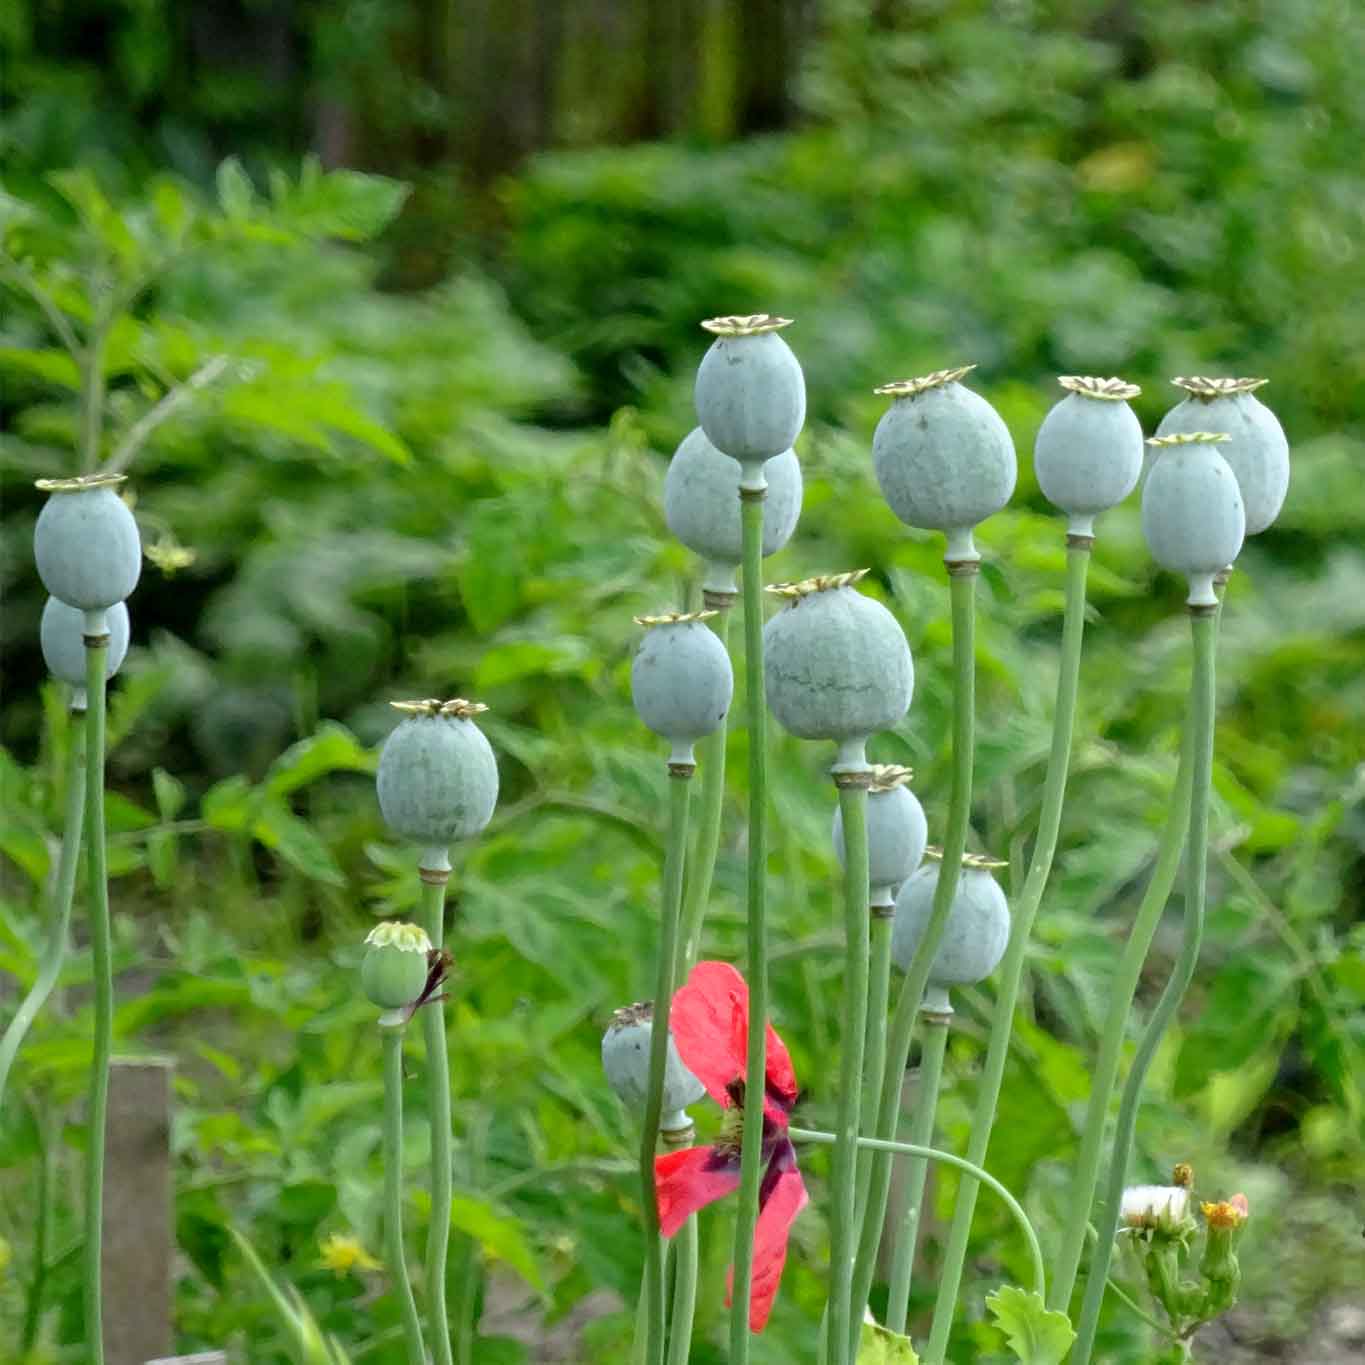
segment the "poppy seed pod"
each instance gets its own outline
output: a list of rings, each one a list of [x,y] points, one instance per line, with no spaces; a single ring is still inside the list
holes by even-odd
[[[40,626],[40,643],[45,662],[53,676],[69,684],[74,690],[72,709],[84,709],[86,676],[85,613],[53,597],[49,597],[43,611]],[[119,602],[107,611],[106,626],[109,637],[105,667],[106,680],[116,675],[126,655],[130,630],[129,614],[125,603]]]
[[[931,970],[922,1008],[933,1013],[951,1013],[947,992],[950,987],[979,983],[993,972],[1004,954],[1010,931],[1009,909],[1004,893],[991,873],[1007,864],[971,852],[964,856],[955,895]],[[903,971],[908,971],[931,914],[941,868],[942,850],[930,849],[928,855],[936,860],[925,864],[904,883],[897,897],[892,939],[892,958]]]
[[[379,803],[385,821],[398,836],[424,846],[423,866],[437,870],[449,869],[447,850],[452,842],[477,834],[488,824],[496,805],[499,785],[497,765],[491,746],[472,718],[488,709],[482,704],[456,699],[390,703],[407,717],[387,737],[380,755],[376,781]]]
[[[1142,471],[1144,451],[1142,427],[1126,401],[1141,394],[1140,388],[1117,378],[1102,379],[1088,376],[1061,376],[1058,382],[1069,393],[1047,413],[1036,437],[1034,453],[1035,471],[1041,490],[1051,503],[1069,516],[1068,529],[1072,535],[1093,535],[1094,516],[1122,502],[1136,485]]]
[[[372,929],[365,941],[366,948],[361,967],[362,988],[371,1003],[384,1010],[401,1009],[417,1000],[427,982],[429,966],[428,959],[432,946],[424,929],[411,923],[385,922]]]
[[[867,829],[869,856],[869,886],[885,894],[898,887],[918,868],[927,846],[927,822],[922,806],[907,785],[912,776],[910,768],[891,765],[873,765],[867,811]],[[845,847],[841,809],[836,808],[833,823],[833,840],[840,865],[845,863]],[[874,897],[874,903],[886,903]]]
[[[1184,377],[1171,381],[1189,395],[1160,422],[1156,435],[1165,436],[1207,431],[1227,433],[1228,439],[1218,452],[1231,468],[1241,492],[1246,522],[1245,535],[1255,535],[1268,528],[1277,517],[1285,499],[1290,479],[1289,449],[1284,430],[1272,411],[1260,402],[1253,391],[1268,381],[1263,379]]]
[[[727,649],[704,622],[716,613],[706,611],[635,617],[636,623],[647,629],[633,659],[631,673],[632,698],[638,715],[647,728],[671,742],[670,764],[690,767],[695,762],[693,744],[721,727],[733,696],[733,673]]]
[[[700,324],[716,337],[700,363],[695,384],[695,407],[702,429],[715,447],[741,464],[746,487],[764,487],[763,464],[791,448],[804,423],[806,401],[804,376],[795,355],[777,332],[792,320],[759,314],[713,318]]]
[[[1152,438],[1147,444],[1160,452],[1145,482],[1142,500],[1142,527],[1152,555],[1163,568],[1186,575],[1189,581],[1189,605],[1216,606],[1213,577],[1235,561],[1244,540],[1245,516],[1237,479],[1217,447],[1228,439],[1223,433],[1195,432]]]
[[[872,441],[875,472],[883,496],[897,516],[909,526],[946,532],[948,563],[978,561],[971,529],[1006,505],[1015,487],[1017,468],[1013,443],[1005,423],[986,400],[957,381],[975,367],[969,365],[879,387],[876,392],[895,400],[878,424]]]
[[[616,1011],[602,1039],[601,1052],[603,1068],[610,1087],[627,1108],[643,1115],[648,1097],[653,1008],[651,1002],[635,1004]],[[670,1035],[663,1091],[661,1131],[674,1131],[691,1126],[685,1110],[705,1095],[705,1087],[682,1062],[674,1041]]]
[[[840,747],[833,772],[866,771],[865,744],[870,735],[892,728],[903,718],[912,697],[914,673],[910,651],[900,624],[884,606],[854,589],[867,569],[768,587],[768,591],[789,599],[789,605],[769,620],[764,629],[766,698],[770,709],[788,732],[800,738],[833,740]]]
[[[51,494],[38,516],[34,532],[34,554],[39,575],[48,593],[68,605],[93,614],[85,623],[88,633],[104,633],[103,612],[130,596],[139,579],[142,558],[140,537],[132,512],[115,491],[124,476],[95,474],[71,479],[37,481],[38,488]]]
[[[716,449],[699,426],[682,441],[670,462],[664,485],[664,508],[668,526],[677,539],[708,562],[704,587],[711,592],[735,593],[736,571],[743,557],[739,488],[742,469],[736,460]],[[763,505],[762,553],[765,558],[783,548],[794,532],[801,510],[803,487],[800,465],[794,452],[789,449],[769,460],[763,468],[769,491]]]

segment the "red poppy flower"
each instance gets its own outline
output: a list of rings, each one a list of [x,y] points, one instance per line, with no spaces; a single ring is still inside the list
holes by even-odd
[[[666,1236],[674,1235],[690,1215],[739,1187],[749,1012],[748,986],[737,970],[725,963],[705,960],[694,967],[686,984],[673,997],[669,1026],[681,1059],[718,1103],[731,1112],[716,1143],[664,1154],[656,1159],[656,1194],[661,1231]],[[766,1034],[762,1156],[764,1166],[755,1234],[749,1317],[751,1332],[763,1331],[780,1282],[791,1224],[808,1200],[787,1130],[798,1092],[789,1053],[769,1022]]]

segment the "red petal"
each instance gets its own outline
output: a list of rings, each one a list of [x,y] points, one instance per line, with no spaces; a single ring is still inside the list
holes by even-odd
[[[739,972],[730,964],[706,960],[695,965],[686,984],[675,993],[669,1025],[681,1058],[719,1104],[729,1107],[728,1085],[737,1078],[743,1079],[746,1070],[749,997],[747,985]],[[769,1022],[766,1031],[766,1075],[768,1088],[782,1098],[781,1106],[765,1097],[765,1112],[776,1122],[785,1126],[788,1111],[797,1098],[798,1089],[789,1053]]]
[[[738,1188],[740,1182],[739,1163],[719,1156],[714,1146],[697,1146],[657,1156],[655,1164],[657,1206],[661,1232],[666,1237],[672,1237],[693,1213]]]
[[[781,1146],[774,1155],[764,1182],[766,1192],[762,1201],[755,1232],[749,1315],[751,1332],[760,1333],[766,1325],[779,1286],[785,1262],[790,1228],[796,1217],[809,1201],[791,1146],[785,1143],[785,1152]],[[727,1291],[727,1307],[732,1294],[733,1271],[731,1271]],[[769,1185],[775,1167],[781,1167],[774,1181]]]

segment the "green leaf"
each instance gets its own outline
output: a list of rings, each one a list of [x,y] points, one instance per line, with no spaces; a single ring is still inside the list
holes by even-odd
[[[1067,1316],[1061,1312],[1047,1309],[1043,1300],[1036,1292],[1027,1292],[1015,1286],[1005,1285],[987,1297],[986,1304],[995,1319],[995,1325],[1005,1334],[1009,1347],[1017,1359],[1027,1365],[1060,1365],[1068,1353],[1076,1335]]]
[[[377,755],[359,743],[349,731],[339,724],[326,722],[311,736],[294,744],[273,763],[265,778],[265,789],[273,796],[284,796],[332,772],[341,771],[372,773],[377,765]]]
[[[258,840],[311,880],[338,886],[345,886],[345,878],[324,842],[311,826],[288,810],[283,803],[271,800],[264,805],[252,827],[252,833]]]
[[[234,223],[242,223],[250,217],[255,194],[252,183],[237,157],[230,157],[221,163],[216,174],[216,181],[219,203],[226,217]]]
[[[158,767],[153,772],[153,785],[157,807],[162,821],[169,822],[174,820],[184,805],[186,798],[185,788],[181,782],[163,769]]]
[[[66,351],[54,348],[34,349],[12,346],[0,346],[0,367],[13,371],[32,375],[52,384],[74,391],[79,391],[82,382],[79,368]]]
[[[545,1282],[520,1225],[516,1220],[485,1201],[467,1196],[457,1195],[452,1198],[452,1225],[476,1240],[486,1255],[503,1261],[533,1287],[542,1293],[546,1290]]]
[[[895,1333],[877,1324],[865,1321],[862,1326],[856,1365],[919,1365],[919,1359],[909,1337]]]

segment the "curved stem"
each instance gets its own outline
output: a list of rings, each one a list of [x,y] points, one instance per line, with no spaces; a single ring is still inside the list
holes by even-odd
[[[1065,1206],[1069,1213],[1051,1274],[1049,1308],[1067,1312],[1086,1239],[1088,1221],[1098,1178],[1104,1131],[1132,1005],[1147,954],[1172,890],[1188,830],[1190,803],[1193,731],[1186,726],[1167,819],[1158,848],[1154,869],[1129,931],[1109,991],[1109,1005],[1093,1072],[1080,1145]]]
[[[93,982],[95,997],[93,1052],[89,1102],[85,1192],[84,1295],[85,1326],[91,1365],[104,1365],[104,1348],[102,1324],[102,1209],[110,1058],[112,1049],[113,999],[111,932],[106,865],[104,810],[104,771],[106,703],[106,664],[109,635],[85,635],[86,657],[87,724],[85,814],[88,892],[90,907]]]
[[[1064,622],[1051,747],[1044,783],[1037,837],[1024,887],[1013,915],[1008,945],[1002,966],[994,1014],[967,1149],[968,1158],[979,1165],[985,1162],[1007,1059],[1015,1011],[1032,925],[1045,889],[1057,843],[1070,759],[1083,637],[1087,571],[1090,557],[1090,537],[1068,537]],[[927,1355],[930,1362],[943,1360],[958,1296],[978,1190],[975,1184],[965,1180],[960,1187],[942,1266]]]
[[[666,1067],[670,1017],[686,851],[691,766],[670,764],[670,816],[666,849],[656,987],[651,1025],[649,1086],[641,1134],[640,1161],[641,1195],[646,1241],[646,1365],[660,1365],[664,1362],[666,1305],[663,1244],[659,1228],[655,1178],[655,1155],[658,1141]]]
[[[1216,615],[1197,606],[1190,611],[1194,662],[1188,723],[1193,732],[1190,824],[1186,861],[1185,903],[1181,952],[1141,1040],[1123,1090],[1104,1204],[1096,1220],[1098,1238],[1090,1259],[1074,1357],[1075,1365],[1087,1365],[1093,1348],[1137,1120],[1142,1088],[1152,1060],[1193,976],[1202,942],[1206,890],[1209,798],[1214,737]]]
[[[435,1365],[454,1365],[447,1307],[447,1271],[452,1209],[452,1109],[444,1002],[437,1000],[426,1005],[421,1012],[427,1063],[431,1154],[431,1209],[426,1252],[427,1309]],[[423,868],[419,872],[422,882],[422,924],[434,948],[443,947],[445,901],[448,871]]]
[[[398,1297],[410,1365],[422,1365],[426,1360],[421,1329],[405,1258],[403,1227],[403,1176],[402,1049],[403,1027],[382,1026],[384,1086],[384,1131],[383,1135],[386,1257],[395,1293]]]
[[[907,1169],[905,1222],[894,1249],[886,1324],[891,1331],[904,1335],[928,1162],[922,1158],[914,1158]],[[909,1138],[912,1145],[931,1146],[944,1057],[949,1029],[949,1015],[931,1014],[923,1017],[921,1040],[922,1052]]]
[[[767,854],[766,799],[766,707],[764,673],[762,594],[762,534],[764,489],[741,487],[742,561],[749,755],[747,906],[747,966],[750,999],[745,1094],[760,1097],[765,1091],[768,998],[765,884]],[[753,1102],[745,1107],[741,1153],[741,1174],[734,1248],[729,1365],[746,1365],[749,1354],[749,1314],[754,1236],[762,1173],[763,1104]]]
[[[974,593],[977,570],[976,564],[949,565],[952,611],[954,667],[952,781],[943,863],[929,920],[898,995],[882,1082],[875,1136],[883,1142],[893,1139],[900,1110],[902,1085],[915,1024],[930,971],[947,923],[948,912],[956,891],[968,830],[972,792],[975,702]],[[859,1330],[873,1280],[890,1190],[891,1160],[885,1148],[874,1148],[877,1153],[869,1172],[866,1197],[859,1200],[860,1239],[855,1269],[851,1317]]]
[[[720,728],[697,745],[701,777],[700,805],[694,849],[688,876],[683,912],[677,980],[682,981],[699,956],[702,929],[709,902],[722,825],[725,789],[727,725],[723,723]],[[728,642],[730,609],[722,609],[708,623],[723,646]]]
[[[857,1145],[886,1154],[919,1157],[957,1168],[988,1187],[1002,1199],[1024,1235],[1029,1248],[1033,1274],[1033,1289],[1042,1297],[1045,1293],[1045,1272],[1040,1243],[1027,1214],[1017,1200],[1004,1185],[983,1168],[964,1158],[942,1150],[922,1145],[896,1141],[859,1137]],[[787,1133],[793,1142],[806,1142],[829,1145],[838,1141],[834,1133],[791,1127]]]
[[[675,1239],[675,1270],[670,1321],[670,1335],[667,1358],[668,1365],[688,1365],[694,1318],[699,1265],[699,1236],[696,1215],[688,1218]]]
[[[854,1268],[857,1200],[857,1145],[867,1021],[869,970],[869,902],[867,810],[868,792],[863,773],[837,778],[845,846],[845,915],[846,957],[844,991],[844,1049],[832,1176],[832,1205],[829,1339],[828,1358],[832,1365],[845,1365],[850,1358],[852,1277]]]
[[[64,776],[66,798],[64,812],[63,839],[50,911],[50,935],[35,980],[0,1039],[0,1108],[2,1112],[7,1079],[15,1058],[32,1023],[55,987],[64,964],[68,944],[71,913],[81,842],[85,798],[87,717],[84,711],[73,711]]]

